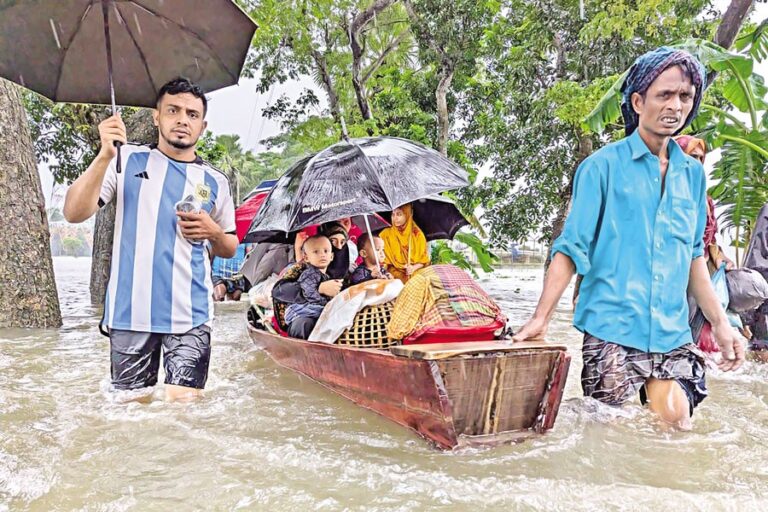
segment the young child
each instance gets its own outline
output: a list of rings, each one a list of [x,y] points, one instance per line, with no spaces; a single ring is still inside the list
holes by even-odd
[[[285,321],[288,326],[288,334],[296,338],[307,339],[311,333],[326,304],[329,300],[329,296],[321,294],[319,290],[321,284],[330,279],[326,271],[333,258],[331,243],[327,237],[322,235],[315,235],[306,239],[301,248],[303,259],[306,263],[306,268],[301,274],[297,281],[301,290],[300,297],[301,301],[290,305],[286,310]]]
[[[363,262],[353,271],[349,278],[349,285],[355,285],[373,279],[393,279],[392,275],[388,273],[383,265],[385,256],[384,249],[384,242],[381,238],[374,236],[372,239],[367,232],[361,234],[358,239],[359,254],[363,258]],[[377,269],[376,258],[378,254],[379,267]]]

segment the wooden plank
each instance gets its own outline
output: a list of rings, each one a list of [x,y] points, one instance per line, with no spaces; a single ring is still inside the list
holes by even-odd
[[[391,347],[390,351],[395,355],[412,359],[435,360],[464,355],[494,352],[513,352],[523,350],[558,350],[563,351],[567,350],[565,345],[548,343],[543,341],[530,341],[513,343],[506,343],[495,341],[482,341],[478,342],[465,342],[434,344],[414,345],[404,345]]]

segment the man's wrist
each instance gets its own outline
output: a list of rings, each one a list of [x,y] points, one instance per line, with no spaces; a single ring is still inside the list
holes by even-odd
[[[712,325],[713,329],[727,329],[731,328],[731,327],[730,323],[725,315],[722,316],[722,317],[718,319],[714,322],[712,322]]]

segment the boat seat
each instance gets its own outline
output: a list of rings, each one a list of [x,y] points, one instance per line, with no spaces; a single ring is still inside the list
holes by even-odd
[[[402,345],[445,343],[474,342],[495,340],[504,328],[505,324],[501,320],[496,320],[492,323],[484,326],[455,327],[441,326],[435,326],[428,329],[417,336],[409,336],[402,340]]]
[[[566,345],[549,343],[545,341],[529,341],[512,343],[496,341],[487,342],[466,342],[440,343],[425,345],[403,345],[391,347],[390,352],[395,355],[412,359],[427,360],[438,360],[457,356],[496,352],[514,352],[524,350],[567,350]]]

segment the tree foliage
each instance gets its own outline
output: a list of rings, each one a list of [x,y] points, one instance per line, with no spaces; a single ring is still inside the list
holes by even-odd
[[[94,105],[54,103],[38,94],[26,91],[24,95],[24,102],[35,147],[36,157],[39,163],[48,163],[56,183],[71,183],[84,171],[98,152],[100,145],[98,124],[112,113],[108,107]],[[150,109],[122,108],[121,112],[130,140],[147,144],[156,140],[156,132],[151,121],[151,113]]]
[[[563,0],[546,1],[511,0],[503,3],[505,14],[486,30],[485,42],[489,55],[487,67],[476,75],[462,114],[467,126],[463,136],[466,141],[472,141],[470,153],[473,162],[490,166],[490,175],[468,194],[485,207],[484,219],[497,246],[536,236],[550,239],[557,234],[565,216],[570,198],[573,174],[579,162],[610,139],[615,127],[611,126],[608,134],[598,137],[584,128],[582,120],[606,90],[640,53],[690,34],[705,36],[711,32],[714,15],[707,1],[601,0],[586,2],[585,19],[579,17],[578,2]]]

